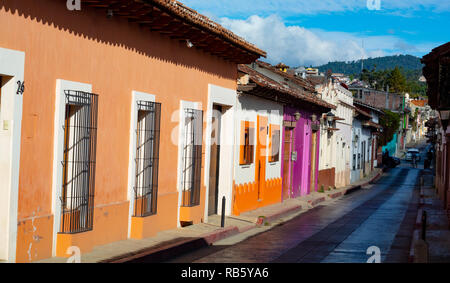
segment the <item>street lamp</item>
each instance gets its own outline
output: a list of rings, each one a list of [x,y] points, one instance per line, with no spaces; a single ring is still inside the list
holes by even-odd
[[[444,131],[445,132],[446,132],[450,117],[450,110],[446,109],[440,109],[439,111],[438,109],[440,120],[441,120]]]
[[[326,115],[329,127],[332,127],[333,122],[335,117],[335,116],[331,111],[326,114],[328,115]]]

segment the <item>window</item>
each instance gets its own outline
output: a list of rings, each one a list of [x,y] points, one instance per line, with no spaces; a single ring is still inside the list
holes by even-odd
[[[79,91],[65,90],[65,97],[64,149],[63,162],[63,177],[61,202],[62,216],[60,233],[77,233],[92,230],[93,226],[94,198],[95,172],[97,125],[97,106],[98,96],[94,94]]]
[[[272,125],[272,123],[269,127],[269,135],[270,133],[269,140],[269,149],[270,151],[269,162],[277,162],[279,161],[280,151],[280,126],[278,125]]]
[[[358,153],[358,164],[357,169],[361,169],[361,154]]]
[[[134,191],[135,193],[134,217],[143,217],[155,214],[157,210],[158,169],[159,155],[160,126],[161,104],[148,101],[137,101],[137,107],[138,113],[136,129],[136,175]]]
[[[182,206],[187,207],[195,206],[200,204],[201,167],[202,159],[203,111],[192,109],[184,109],[184,133],[182,169]]]
[[[255,122],[241,121],[241,125],[240,148],[240,165],[248,165],[253,163],[254,159],[254,147],[255,141],[254,143],[255,133]]]
[[[356,170],[356,154],[353,154],[353,163],[351,164],[353,164],[352,168],[354,169],[352,170]]]

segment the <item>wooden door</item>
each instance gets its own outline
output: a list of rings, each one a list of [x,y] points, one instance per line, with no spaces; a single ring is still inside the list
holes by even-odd
[[[283,200],[288,199],[292,190],[292,157],[293,135],[293,128],[285,127],[284,130],[284,141],[283,164],[283,177],[282,198]]]
[[[210,160],[209,181],[208,207],[208,215],[217,214],[218,202],[218,195],[219,175],[220,153],[220,141],[221,123],[221,119],[222,107],[214,104],[213,108],[213,112],[211,134]]]
[[[256,159],[255,168],[256,172],[255,177],[257,183],[258,191],[258,200],[262,200],[264,196],[263,195],[263,189],[265,182],[265,175],[267,152],[267,145],[268,123],[268,117],[258,116],[257,123],[258,132],[257,136],[256,155]]]

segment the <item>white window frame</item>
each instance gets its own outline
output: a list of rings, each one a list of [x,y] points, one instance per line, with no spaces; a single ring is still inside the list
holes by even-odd
[[[134,192],[135,180],[136,182],[135,174],[136,166],[135,162],[136,156],[136,147],[137,137],[136,128],[138,116],[137,102],[142,101],[155,102],[156,98],[155,95],[137,91],[132,91],[131,107],[130,128],[129,158],[128,173],[128,194],[129,208],[128,231],[128,238],[132,237],[131,236],[131,218],[133,217],[135,193]]]
[[[177,187],[178,194],[177,217],[177,227],[181,227],[180,220],[180,210],[182,202],[183,188],[182,190],[183,172],[183,149],[184,145],[185,125],[184,120],[185,122],[185,109],[187,108],[199,110],[202,110],[202,106],[201,102],[193,102],[181,100],[180,101],[179,118],[178,141],[178,152]]]
[[[59,79],[57,79],[56,84],[55,106],[54,129],[53,154],[53,167],[52,190],[52,210],[54,217],[53,229],[52,256],[56,256],[56,249],[57,235],[60,230],[61,216],[61,201],[60,201],[62,190],[62,177],[63,167],[62,162],[64,155],[64,136],[65,116],[66,102],[64,90],[72,90],[92,93],[92,85],[84,83],[77,82]]]

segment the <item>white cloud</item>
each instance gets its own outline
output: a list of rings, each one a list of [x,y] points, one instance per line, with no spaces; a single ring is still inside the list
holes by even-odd
[[[219,19],[220,24],[253,43],[268,53],[268,61],[274,64],[282,62],[291,66],[296,66],[303,65],[307,66],[324,64],[330,61],[348,61],[357,60],[362,58],[375,57],[410,52],[420,52],[418,48],[392,35],[380,36],[367,36],[342,32],[333,32],[316,29],[309,29],[299,26],[287,26],[279,16],[273,15],[266,17],[262,17],[255,15],[245,20],[240,20],[225,18]],[[364,41],[364,49],[361,47]]]

